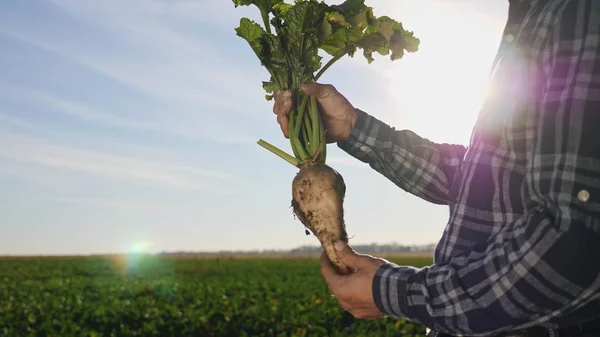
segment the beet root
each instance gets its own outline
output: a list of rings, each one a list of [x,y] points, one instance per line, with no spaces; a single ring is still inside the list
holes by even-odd
[[[344,221],[343,203],[346,187],[342,176],[332,168],[324,164],[316,164],[302,167],[293,180],[293,193],[292,206],[296,216],[319,240],[328,258],[340,271],[345,273],[349,272],[349,268],[338,259],[333,246],[338,239],[348,243],[348,238]]]

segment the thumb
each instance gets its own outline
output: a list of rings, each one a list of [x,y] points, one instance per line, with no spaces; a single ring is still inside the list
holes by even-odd
[[[339,239],[334,245],[336,252],[337,257],[339,258],[342,263],[354,270],[358,269],[360,266],[360,260],[361,256],[354,251],[347,243]]]
[[[333,85],[327,84],[313,83],[308,84],[304,84],[300,86],[301,91],[308,95],[310,95],[320,99],[328,97],[335,95],[337,91]]]

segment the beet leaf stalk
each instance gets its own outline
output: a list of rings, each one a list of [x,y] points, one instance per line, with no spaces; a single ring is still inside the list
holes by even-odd
[[[411,32],[404,29],[401,23],[386,16],[375,17],[372,8],[365,5],[365,0],[348,0],[339,5],[329,5],[324,2],[315,0],[294,0],[293,4],[280,0],[232,0],[235,6],[254,6],[258,8],[262,24],[242,17],[235,33],[247,42],[270,75],[270,79],[263,82],[263,88],[267,92],[266,99],[271,100],[275,89],[290,90],[294,104],[288,118],[291,155],[261,139],[258,144],[300,169],[293,182],[292,205],[299,220],[319,238],[330,260],[342,271],[346,270],[335,255],[333,244],[337,239],[348,240],[343,219],[343,202],[346,188],[341,175],[326,164],[327,147],[326,130],[321,120],[318,105],[315,98],[304,94],[299,90],[302,84],[314,83],[335,63],[346,56],[351,57],[360,49],[369,64],[374,61],[373,54],[388,55],[392,61],[401,59],[406,52],[417,52],[420,41]],[[321,51],[329,57],[324,66]]]

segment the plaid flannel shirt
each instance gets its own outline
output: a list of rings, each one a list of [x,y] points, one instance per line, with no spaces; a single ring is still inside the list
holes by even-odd
[[[438,332],[457,335],[485,335],[539,325],[552,328],[600,318],[600,0],[512,0],[509,6],[509,18],[492,72],[489,93],[481,109],[468,147],[431,142],[408,130],[396,130],[361,110],[349,140],[337,144],[341,149],[369,165],[404,190],[430,202],[450,206],[450,217],[436,250],[433,265],[422,268],[387,263],[379,269],[373,281],[372,290],[377,307],[386,315],[420,323]]]

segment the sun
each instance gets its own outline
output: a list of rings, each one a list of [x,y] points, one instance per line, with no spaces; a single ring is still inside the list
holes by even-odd
[[[408,2],[396,11],[403,21],[407,29],[413,30],[421,40],[420,51],[414,54],[410,54],[395,64],[386,65],[383,75],[388,81],[389,94],[392,98],[396,112],[391,123],[398,129],[408,129],[432,141],[467,145],[480,107],[484,99],[490,72],[502,36],[504,12],[495,11],[483,12],[471,7],[467,3],[422,1],[424,2]]]

